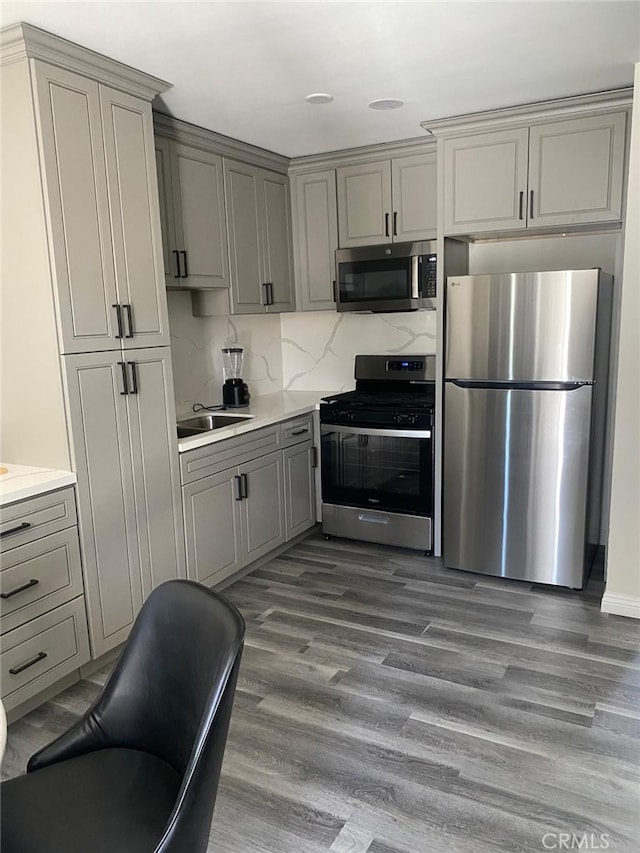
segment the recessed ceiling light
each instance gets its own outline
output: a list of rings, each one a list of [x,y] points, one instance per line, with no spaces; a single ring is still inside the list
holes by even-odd
[[[308,102],[314,104],[323,104],[331,102],[334,98],[333,95],[325,93],[314,93],[306,96],[305,99]]]
[[[404,102],[398,99],[376,99],[378,100],[373,100],[368,104],[369,108],[376,110],[390,110],[397,109],[403,106]]]

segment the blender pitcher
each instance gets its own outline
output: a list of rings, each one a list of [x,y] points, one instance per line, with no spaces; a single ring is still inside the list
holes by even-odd
[[[226,407],[237,408],[248,406],[250,397],[248,386],[241,378],[243,359],[243,347],[228,347],[222,349],[224,378],[223,391],[223,402]]]

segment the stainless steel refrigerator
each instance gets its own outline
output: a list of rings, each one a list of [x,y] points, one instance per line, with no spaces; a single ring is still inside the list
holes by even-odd
[[[443,550],[444,566],[529,581],[582,588],[589,558],[599,539],[612,279],[597,269],[583,270],[448,277],[446,294],[444,419]]]

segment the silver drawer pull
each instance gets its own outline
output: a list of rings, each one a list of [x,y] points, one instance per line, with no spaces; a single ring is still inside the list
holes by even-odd
[[[9,673],[16,676],[28,668],[39,662],[47,657],[47,653],[41,651],[33,658],[20,666],[13,668],[9,668]]]
[[[303,427],[291,431],[291,435],[299,435],[305,433],[309,431],[309,427]]]
[[[389,517],[375,516],[364,514],[358,514],[358,520],[370,523],[382,524],[387,525],[390,521]]]
[[[31,527],[31,524],[27,522],[23,522],[17,526],[0,532],[0,538],[25,530]]]
[[[19,593],[29,589],[39,584],[39,579],[30,579],[28,582],[8,592],[0,593],[0,599],[8,599]]]

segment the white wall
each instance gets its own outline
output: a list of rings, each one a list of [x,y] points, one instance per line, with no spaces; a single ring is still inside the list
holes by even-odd
[[[606,568],[606,589],[602,604],[603,611],[640,618],[640,329],[640,62],[635,67],[634,104],[630,156],[624,263],[619,332],[619,354],[614,406],[614,438],[611,492],[611,509]]]

